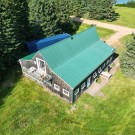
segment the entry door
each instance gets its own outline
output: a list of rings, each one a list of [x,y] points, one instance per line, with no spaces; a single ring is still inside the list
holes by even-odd
[[[90,85],[91,78],[90,76],[87,80],[87,87],[91,86]]]

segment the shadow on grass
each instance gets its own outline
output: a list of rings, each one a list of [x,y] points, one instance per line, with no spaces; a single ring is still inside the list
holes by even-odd
[[[80,22],[75,22],[73,19],[72,26],[73,26],[72,31],[69,32],[70,36],[71,35],[77,34],[76,33],[79,29],[82,23]]]
[[[5,73],[3,79],[3,80],[0,85],[0,108],[3,104],[5,99],[10,95],[12,91],[15,86],[16,83],[20,80],[21,74],[21,69],[19,65],[20,64],[17,64],[13,66],[8,68]]]

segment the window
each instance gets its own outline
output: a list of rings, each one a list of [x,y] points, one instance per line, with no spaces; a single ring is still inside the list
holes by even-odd
[[[58,91],[60,91],[60,86],[59,86],[55,84],[54,85],[54,89]]]
[[[63,94],[64,94],[69,97],[69,91],[68,91],[65,89],[63,89]]]
[[[98,70],[98,73],[101,73],[102,71],[101,66]]]
[[[113,61],[112,60],[112,57],[110,57],[109,62]]]
[[[81,90],[82,88],[83,90],[86,85],[85,81],[81,86]]]
[[[102,69],[106,68],[105,67],[105,62],[102,66]]]
[[[77,95],[79,92],[79,88],[77,88],[74,93],[74,95]]]
[[[93,78],[96,78],[97,77],[97,73],[96,72],[93,74]]]
[[[110,64],[109,63],[109,60],[107,60],[106,65]]]

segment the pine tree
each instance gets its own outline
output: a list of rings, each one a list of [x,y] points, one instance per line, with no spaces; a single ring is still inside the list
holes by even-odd
[[[93,1],[95,0],[90,0],[89,3],[88,7],[89,15],[90,15],[89,17],[93,19],[103,20],[112,21],[116,19],[116,15],[114,10],[113,7],[116,1],[117,0],[99,0]]]
[[[6,0],[2,0],[1,4],[0,5],[0,25],[2,26],[0,31],[0,42],[1,46],[0,47],[0,51],[2,51],[0,62],[2,64],[1,69],[2,71],[6,69],[6,67],[7,67],[18,60],[22,55],[22,50],[24,47],[24,45],[28,36],[28,10],[27,1],[25,0],[9,0],[11,1]]]
[[[62,32],[71,33],[74,31],[75,31],[74,28],[75,26],[70,17],[70,10],[69,12],[70,8],[69,0],[57,0],[59,1],[55,1],[56,13],[57,17],[59,21],[59,25],[62,30]]]
[[[37,0],[39,1],[35,0],[32,0],[29,5],[30,9],[30,21],[33,26],[32,25],[33,29],[33,33],[35,30],[35,26],[39,27],[38,28],[38,30],[42,30],[41,33],[42,34],[43,32],[43,35],[40,35],[40,37],[45,36],[45,37],[50,36],[57,34],[61,32],[61,30],[58,24],[59,21],[57,17],[55,12],[56,10],[54,4],[54,2],[53,1]],[[37,37],[39,36],[35,36],[37,35],[35,34],[34,33],[35,37]],[[41,32],[36,32],[39,33]]]
[[[127,47],[126,52],[124,52],[122,56],[120,61],[121,65],[121,68],[124,74],[135,79],[135,35],[132,40],[128,42],[127,41],[126,47],[126,49]]]
[[[5,71],[4,57],[4,52],[5,54],[4,49],[4,43],[6,39],[5,38],[4,31],[3,27],[4,29],[3,21],[3,17],[4,7],[3,3],[0,3],[0,82],[2,78],[2,73],[4,69]]]

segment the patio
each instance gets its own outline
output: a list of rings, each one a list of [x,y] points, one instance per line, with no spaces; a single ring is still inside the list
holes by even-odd
[[[106,78],[102,76],[100,76],[101,81],[98,83],[99,82],[95,82],[85,91],[92,96],[99,96],[104,97],[105,96],[103,92],[102,94],[102,91],[101,91],[104,86],[108,83],[109,79]],[[120,65],[117,57],[114,61],[114,66],[112,66],[111,71],[110,69],[109,74],[114,75],[119,67]]]

